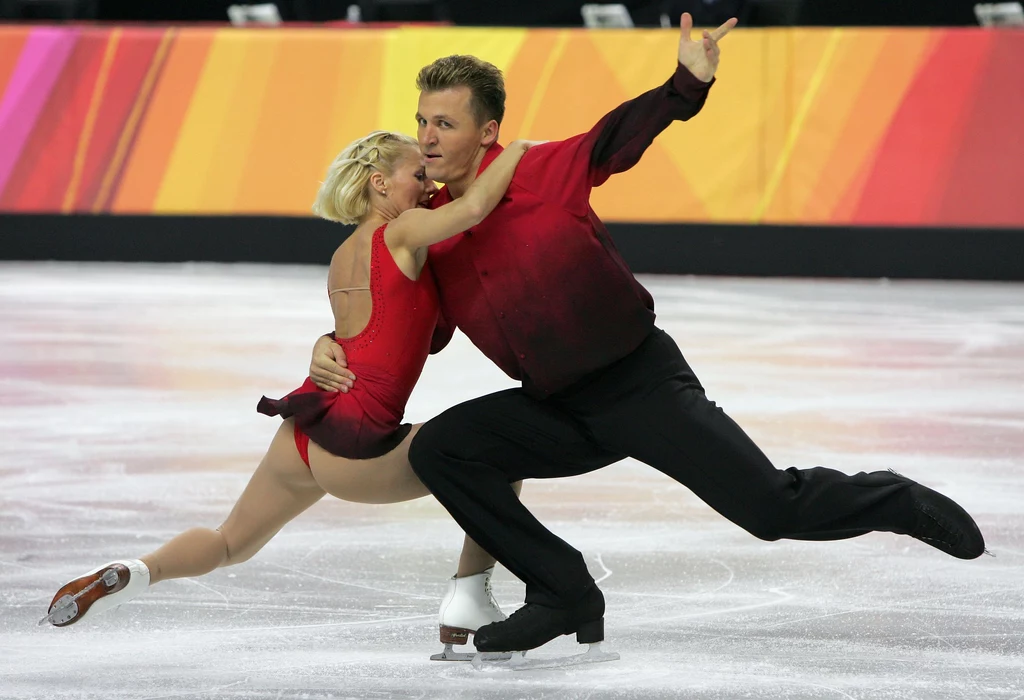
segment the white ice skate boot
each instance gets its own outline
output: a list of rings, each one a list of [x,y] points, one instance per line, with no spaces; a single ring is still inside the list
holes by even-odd
[[[58,627],[67,626],[111,608],[118,606],[136,597],[150,585],[150,570],[141,560],[118,560],[104,565],[64,585],[53,598],[47,615],[40,623],[48,622]]]
[[[475,654],[453,652],[452,645],[463,645],[467,643],[470,635],[483,625],[505,620],[507,616],[503,613],[493,597],[490,584],[493,566],[478,574],[464,577],[452,577],[449,581],[448,591],[440,606],[439,616],[440,640],[445,646],[444,651],[431,657],[432,660],[450,661],[467,661],[472,659]]]

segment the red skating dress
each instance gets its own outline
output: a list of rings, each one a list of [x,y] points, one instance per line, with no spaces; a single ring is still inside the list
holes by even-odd
[[[428,264],[424,265],[418,280],[412,281],[399,269],[384,241],[385,224],[375,231],[372,237],[369,286],[373,305],[370,320],[362,332],[351,338],[335,340],[345,351],[349,368],[357,378],[349,393],[321,391],[309,378],[296,390],[278,401],[262,397],[256,410],[264,415],[294,418],[297,448],[308,466],[308,443],[310,439],[330,453],[352,459],[367,459],[381,456],[396,447],[409,433],[411,426],[402,422],[407,402],[424,366],[439,313],[437,290]]]

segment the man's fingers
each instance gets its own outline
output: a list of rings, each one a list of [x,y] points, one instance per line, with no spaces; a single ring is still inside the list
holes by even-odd
[[[327,391],[337,391],[346,392],[352,388],[352,383],[348,380],[342,378],[335,375],[328,376],[324,376],[310,377],[310,378],[316,386]]]
[[[342,348],[335,343],[332,343],[327,349],[327,353],[336,363],[342,367],[347,367],[347,358]]]
[[[330,358],[318,358],[313,362],[313,366],[317,368],[322,375],[334,379],[340,379],[355,380],[355,374],[347,367],[347,363],[343,353],[339,354],[331,353]]]
[[[347,367],[347,359],[343,351],[335,352],[333,348],[328,353],[333,360],[337,364],[341,367]]]
[[[710,33],[711,38],[716,41],[720,40],[723,37],[733,28],[737,25],[738,21],[736,18],[731,18]]]
[[[310,378],[316,386],[324,390],[333,391],[340,390],[341,385],[337,380],[326,374],[317,372],[318,373],[311,373]]]
[[[689,39],[693,24],[692,16],[688,12],[684,12],[681,17],[680,22],[680,26],[683,37]]]
[[[346,374],[339,374],[327,371],[318,368],[315,372],[310,375],[311,379],[316,383],[322,383],[327,384],[336,388],[349,388],[353,385],[355,377],[352,373],[346,370],[341,370]]]

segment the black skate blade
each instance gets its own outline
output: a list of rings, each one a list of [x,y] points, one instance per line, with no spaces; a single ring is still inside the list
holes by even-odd
[[[473,667],[478,670],[488,670],[492,669],[507,670],[535,670],[564,668],[589,664],[620,660],[620,655],[616,652],[608,652],[601,650],[601,642],[590,644],[586,652],[569,656],[527,659],[524,652],[513,652],[507,660],[495,658],[508,653],[494,653],[486,652],[475,655],[472,661]]]

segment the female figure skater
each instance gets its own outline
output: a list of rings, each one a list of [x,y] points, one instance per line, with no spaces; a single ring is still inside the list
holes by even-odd
[[[63,627],[130,600],[160,580],[204,575],[215,569],[249,560],[286,524],[328,493],[342,500],[364,503],[395,503],[430,495],[409,466],[407,450],[420,425],[401,424],[405,406],[425,363],[439,312],[436,288],[427,261],[427,247],[478,224],[501,201],[521,157],[535,142],[515,141],[460,198],[433,211],[424,207],[436,189],[426,175],[416,140],[401,134],[377,131],[348,145],[331,165],[312,209],[323,218],[359,225],[333,255],[328,274],[329,298],[335,318],[335,336],[359,379],[347,393],[322,391],[309,380],[282,400],[261,399],[258,412],[285,417],[266,454],[226,520],[218,529],[194,528],[181,533],[155,551],[140,558],[111,562],[64,585],[54,597],[45,620]],[[479,626],[505,618],[491,596],[489,582],[495,559],[467,537],[440,614],[441,641],[448,645],[442,658],[452,658],[451,644],[463,644]]]

